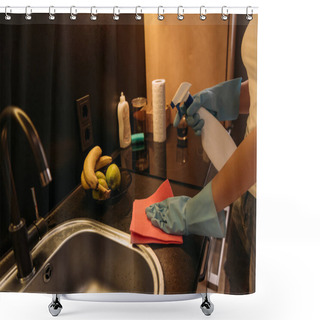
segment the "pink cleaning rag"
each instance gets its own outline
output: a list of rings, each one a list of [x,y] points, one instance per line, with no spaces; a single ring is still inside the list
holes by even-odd
[[[170,184],[168,180],[165,180],[160,186],[154,194],[149,197],[145,199],[134,200],[133,206],[132,219],[130,227],[131,237],[131,243],[138,244],[154,243],[167,244],[182,244],[183,240],[182,236],[174,235],[170,235],[166,233],[160,229],[152,225],[151,221],[147,217],[145,210],[147,207],[157,202],[160,202],[170,197],[173,197],[173,193]]]

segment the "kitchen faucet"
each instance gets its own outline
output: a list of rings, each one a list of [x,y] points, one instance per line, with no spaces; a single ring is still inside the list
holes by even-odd
[[[6,191],[9,202],[9,210],[11,217],[11,223],[9,227],[9,231],[12,236],[12,242],[18,273],[18,277],[20,281],[30,278],[35,272],[30,252],[28,240],[28,233],[25,220],[21,218],[11,165],[8,146],[8,129],[12,120],[16,121],[22,129],[28,140],[34,155],[37,166],[40,173],[41,186],[47,186],[52,180],[50,170],[48,167],[47,160],[38,134],[31,120],[24,111],[17,107],[9,106],[4,109],[0,115],[0,132],[1,154],[0,154]]]

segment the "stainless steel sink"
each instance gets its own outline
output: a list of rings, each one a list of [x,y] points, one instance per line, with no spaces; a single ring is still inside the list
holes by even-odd
[[[32,256],[35,268],[35,275],[23,283],[18,280],[16,266],[11,267],[0,280],[0,291],[23,292],[62,293],[81,293],[122,292],[156,294],[164,294],[164,282],[162,270],[158,259],[151,248],[146,245],[131,245],[130,240],[130,235],[119,230],[90,219],[77,219],[68,221],[58,226],[45,235],[32,251]]]

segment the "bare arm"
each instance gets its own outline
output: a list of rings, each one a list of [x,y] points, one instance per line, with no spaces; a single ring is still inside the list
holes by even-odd
[[[214,178],[212,181],[212,193],[217,212],[221,211],[224,208],[229,205],[250,188],[256,181],[256,128],[249,133],[249,134],[242,142],[235,151],[223,167]]]
[[[246,81],[242,82],[241,85],[240,94],[239,109],[239,113],[242,114],[248,114],[249,112],[250,102],[249,87],[249,83],[247,79]]]

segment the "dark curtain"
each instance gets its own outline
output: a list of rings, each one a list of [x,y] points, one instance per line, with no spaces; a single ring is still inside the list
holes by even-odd
[[[88,149],[82,152],[76,104],[76,100],[88,94],[90,95],[94,145],[100,145],[104,154],[110,154],[119,147],[117,117],[117,105],[122,90],[128,101],[137,96],[146,96],[144,38],[143,22],[136,22],[132,15],[122,15],[120,21],[112,21],[112,15],[99,16],[97,21],[90,21],[89,15],[78,15],[77,21],[71,21],[68,15],[58,15],[53,23],[46,15],[38,14],[33,16],[31,21],[26,21],[23,15],[14,15],[11,21],[7,21],[0,14],[0,112],[8,105],[18,106],[26,112],[33,122],[38,132],[45,150],[53,178],[49,186],[44,188],[40,187],[39,176],[29,145],[20,128],[12,124],[9,142],[9,147],[21,214],[27,221],[28,226],[35,218],[30,188],[35,186],[40,215],[45,216],[79,184],[83,161]],[[1,175],[0,190],[0,256],[11,246],[7,230],[10,222],[4,183]]]

